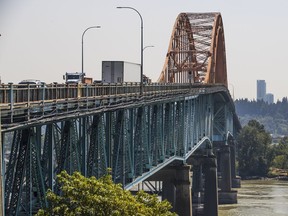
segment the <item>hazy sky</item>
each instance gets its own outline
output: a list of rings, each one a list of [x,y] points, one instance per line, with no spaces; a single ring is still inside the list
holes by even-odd
[[[11,82],[16,83],[27,78],[40,79],[48,83],[55,81],[63,82],[62,77],[65,72],[81,71],[81,37],[84,30],[88,27],[101,24],[101,29],[91,29],[86,32],[84,40],[84,70],[88,76],[101,80],[101,62],[107,60],[122,60],[131,62],[140,63],[140,19],[136,12],[126,9],[116,9],[117,6],[130,6],[136,8],[141,14],[144,20],[144,46],[151,45],[156,47],[144,49],[144,74],[156,81],[162,69],[167,51],[172,29],[177,15],[182,12],[220,12],[223,17],[226,46],[229,88],[236,98],[256,98],[256,79],[266,79],[267,91],[273,93],[277,100],[288,95],[288,71],[286,67],[288,60],[288,0],[282,0],[201,0],[71,0],[0,0],[0,63],[0,75],[3,83]]]

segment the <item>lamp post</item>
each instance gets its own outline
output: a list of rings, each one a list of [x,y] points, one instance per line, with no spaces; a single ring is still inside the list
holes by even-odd
[[[155,46],[151,45],[147,45],[149,46],[145,46],[143,49],[143,51],[147,48],[151,47],[151,48]]]
[[[152,48],[155,46],[153,45],[148,45],[143,48],[143,53],[145,49],[148,48]],[[147,77],[148,78],[146,75],[146,79],[145,81],[143,77],[143,82],[147,83],[148,81]],[[143,71],[144,71],[144,64],[143,66]],[[144,58],[144,57],[143,56],[143,58]],[[144,76],[144,75],[143,74],[143,76]],[[143,73],[144,73],[144,72],[143,72]]]
[[[232,86],[232,98],[234,102],[234,85],[230,83],[228,84]]]
[[[82,64],[81,71],[83,75],[84,71],[84,50],[83,43],[84,39],[83,41],[85,33],[90,29],[95,28],[101,28],[101,26],[90,26],[92,27],[87,27],[89,28],[85,29],[82,35]]]
[[[139,12],[139,11],[132,7],[117,7],[117,9],[129,9],[133,10],[139,15],[141,22],[141,50],[140,48],[141,52],[141,56],[140,71],[140,96],[144,95],[143,94],[143,50],[144,52],[143,43],[143,19],[140,13]]]

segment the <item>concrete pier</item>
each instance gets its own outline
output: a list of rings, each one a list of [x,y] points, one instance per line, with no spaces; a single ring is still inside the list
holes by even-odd
[[[187,165],[184,165],[177,168],[176,173],[175,183],[176,189],[176,205],[175,212],[180,216],[192,216],[192,205],[191,190],[190,169],[191,167]]]
[[[237,191],[232,191],[232,187],[231,168],[230,147],[230,146],[226,144],[221,147],[220,165],[221,173],[221,179],[219,195],[219,204],[232,204],[237,203]]]
[[[167,180],[163,180],[162,187],[162,200],[166,200],[165,199],[171,203],[172,207],[172,211],[175,211],[176,199],[176,189],[174,184],[173,179],[169,178]]]
[[[162,192],[162,200],[167,199],[171,204],[173,208],[172,210],[180,216],[192,216],[192,207],[191,184],[191,171],[190,173],[191,166],[187,165],[181,165],[177,166],[171,166],[163,169],[156,173],[156,174],[152,176],[147,180],[154,181],[163,181]]]
[[[217,165],[216,158],[214,155],[210,155],[206,158],[203,166],[204,170],[205,179],[204,190],[204,215],[207,216],[218,216],[218,191],[217,170]]]
[[[236,175],[236,166],[235,168],[236,160],[236,152],[235,147],[236,143],[235,142],[237,141],[233,140],[230,144],[230,150],[231,154],[230,152],[231,162],[231,166],[232,188],[240,188],[241,186],[241,177]]]

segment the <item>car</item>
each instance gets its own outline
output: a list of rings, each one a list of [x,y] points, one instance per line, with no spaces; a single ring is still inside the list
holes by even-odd
[[[101,84],[102,82],[102,80],[95,80],[94,79],[93,84]]]
[[[26,80],[22,80],[21,82],[17,83],[22,86],[27,85],[36,85],[38,87],[45,87],[46,85],[46,83],[42,81],[34,79],[28,79]]]

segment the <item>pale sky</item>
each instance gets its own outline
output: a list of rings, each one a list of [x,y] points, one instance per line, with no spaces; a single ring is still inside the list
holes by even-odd
[[[177,16],[182,12],[220,12],[223,18],[227,58],[229,89],[235,98],[241,98],[256,99],[256,79],[266,79],[267,92],[273,93],[276,100],[288,96],[288,71],[286,67],[288,60],[288,0],[197,0],[74,0],[0,0],[0,63],[0,75],[3,83],[11,82],[16,83],[22,80],[30,78],[43,80],[47,83],[55,82],[63,82],[62,77],[65,72],[72,72],[81,71],[81,37],[84,30],[91,26],[100,25],[101,29],[91,29],[86,32],[84,39],[84,70],[87,76],[97,79],[101,79],[101,61],[118,60],[140,63],[140,18],[136,12],[128,9],[116,9],[117,6],[128,6],[133,7],[141,13],[144,21],[144,46],[151,45],[156,47],[144,49],[144,74],[156,81],[163,67],[173,26]]]

